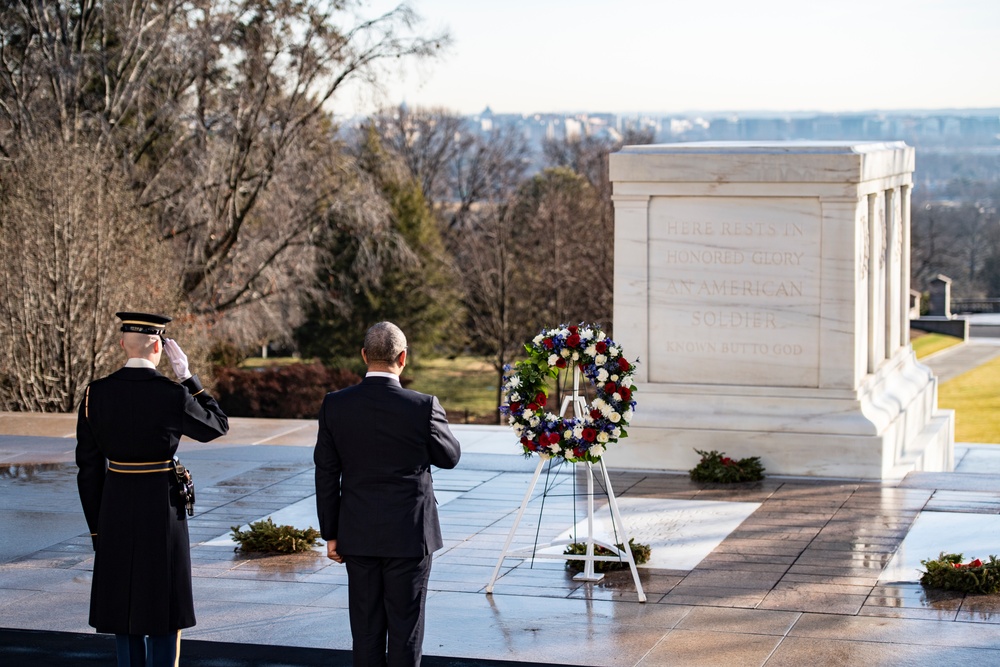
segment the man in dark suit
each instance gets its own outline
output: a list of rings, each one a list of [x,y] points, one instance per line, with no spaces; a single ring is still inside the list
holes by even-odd
[[[363,383],[326,395],[319,417],[318,439],[315,450],[317,505],[321,535],[327,542],[328,558],[347,565],[349,592],[349,612],[353,642],[354,667],[410,667],[420,665],[424,627],[424,610],[432,553],[443,545],[430,470],[431,465],[447,469],[456,467],[460,457],[460,444],[449,429],[444,411],[435,397],[401,388],[399,377],[406,363],[406,340],[401,330],[389,322],[380,322],[368,329],[361,354],[369,369]]]
[[[181,629],[195,625],[186,505],[173,460],[182,434],[204,443],[228,432],[228,418],[188,369],[188,359],[174,340],[162,338],[167,316],[121,312],[121,345],[127,356],[125,367],[89,385],[79,409],[76,454],[79,493],[96,552],[95,556],[89,622],[98,632],[115,634],[119,667],[158,667],[178,664]],[[165,350],[179,382],[174,382],[155,370]]]

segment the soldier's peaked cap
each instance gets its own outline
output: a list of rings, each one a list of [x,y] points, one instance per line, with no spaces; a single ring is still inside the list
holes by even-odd
[[[121,331],[139,333],[153,335],[162,335],[165,330],[165,325],[171,321],[171,318],[162,315],[154,314],[131,312],[117,312],[116,316],[122,320]]]

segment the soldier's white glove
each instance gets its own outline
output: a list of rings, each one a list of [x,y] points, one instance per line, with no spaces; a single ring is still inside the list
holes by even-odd
[[[178,380],[183,381],[193,376],[189,370],[188,359],[177,343],[173,339],[165,338],[163,346],[166,354],[173,370]]]

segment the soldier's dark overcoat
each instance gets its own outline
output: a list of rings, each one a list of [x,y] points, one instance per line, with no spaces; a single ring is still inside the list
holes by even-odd
[[[90,384],[78,414],[76,459],[79,491],[86,519],[95,540],[95,558],[89,622],[99,632],[121,634],[164,635],[195,625],[191,579],[190,549],[185,509],[180,498],[174,472],[122,473],[107,470],[107,460],[124,463],[144,463],[170,461],[183,435],[204,443],[228,432],[228,420],[213,397],[204,391],[196,375],[178,384],[151,368],[125,368]]]

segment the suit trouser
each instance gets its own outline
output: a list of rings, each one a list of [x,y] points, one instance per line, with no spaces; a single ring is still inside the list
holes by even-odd
[[[129,634],[116,634],[117,663],[118,667],[177,667],[179,661],[180,645],[180,631],[171,634],[156,636],[149,636]]]
[[[432,557],[429,553],[421,558],[400,558],[353,556],[344,556],[348,574],[349,592],[349,613],[353,643],[353,667],[417,667],[421,662],[424,627],[424,610]]]

